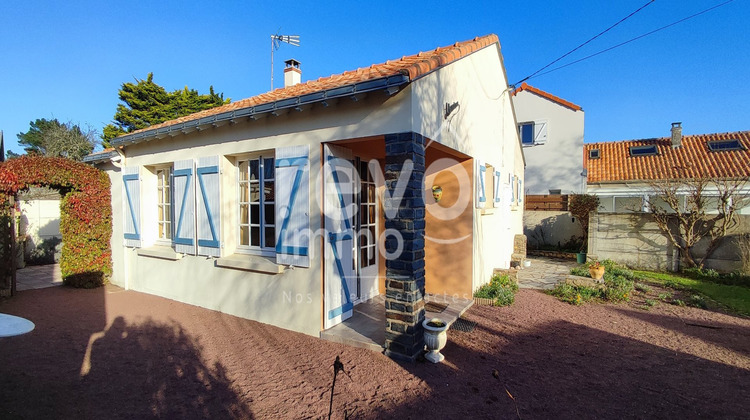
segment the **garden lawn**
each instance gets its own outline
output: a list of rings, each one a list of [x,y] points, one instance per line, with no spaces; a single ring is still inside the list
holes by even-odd
[[[687,290],[702,294],[714,300],[734,312],[745,315],[750,315],[750,288],[739,286],[728,285],[717,283],[692,279],[669,273],[661,273],[646,271],[635,271],[636,276],[647,281],[660,284],[669,287]]]

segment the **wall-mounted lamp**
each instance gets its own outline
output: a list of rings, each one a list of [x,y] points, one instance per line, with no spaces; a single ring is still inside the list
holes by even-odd
[[[460,105],[457,101],[451,104],[450,104],[446,102],[445,104],[444,119],[448,119],[448,118],[453,111]]]
[[[443,192],[441,187],[436,185],[432,187],[432,193],[433,197],[435,200],[435,202],[439,202],[441,200]]]

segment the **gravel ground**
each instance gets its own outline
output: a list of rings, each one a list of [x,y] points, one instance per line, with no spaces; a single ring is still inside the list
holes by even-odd
[[[750,405],[750,319],[715,312],[660,303],[647,311],[632,305],[592,305],[573,307],[535,290],[520,290],[514,305],[508,308],[474,307],[464,317],[479,324],[472,333],[450,331],[445,363],[399,364],[380,354],[331,343],[293,332],[145,294],[108,287],[95,290],[78,290],[61,287],[20,292],[15,298],[0,302],[0,312],[23,316],[36,323],[36,329],[27,335],[0,339],[0,418],[326,418],[328,412],[334,359],[339,356],[347,372],[337,377],[332,418],[451,418],[747,418]]]

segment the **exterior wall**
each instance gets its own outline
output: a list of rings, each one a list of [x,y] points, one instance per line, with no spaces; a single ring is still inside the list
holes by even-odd
[[[302,112],[291,111],[287,114],[204,131],[127,146],[121,166],[141,166],[142,221],[144,236],[143,249],[152,249],[156,244],[155,202],[156,198],[152,167],[180,160],[219,155],[222,167],[221,218],[222,257],[235,254],[237,229],[235,156],[285,146],[310,145],[310,229],[317,233],[321,228],[322,212],[321,143],[351,138],[366,137],[391,132],[409,131],[410,93],[403,92],[389,98],[385,93],[374,93],[358,102],[344,100],[329,107],[315,106]],[[122,177],[118,168],[109,164],[107,170],[113,183],[113,283],[148,293],[317,336],[322,326],[322,243],[319,237],[310,241],[310,268],[286,268],[281,275],[219,267],[213,258],[186,255],[176,260],[140,255],[138,250],[123,247]]]
[[[583,232],[579,223],[571,216],[569,212],[557,211],[525,210],[524,215],[524,233],[528,239],[528,248],[541,248],[546,245],[560,247],[579,237],[583,237]]]
[[[469,159],[447,168],[426,174],[426,185],[438,185],[442,188],[443,194],[441,201],[436,203],[428,197],[424,200],[428,203],[425,219],[426,224],[425,231],[425,272],[427,293],[454,295],[465,297],[472,297],[472,259],[473,246],[472,235],[474,211],[471,200],[472,185],[461,185],[460,174],[467,174],[469,180],[473,179],[473,160]],[[461,201],[462,194],[469,194],[469,202]],[[433,164],[433,170],[438,168]]]
[[[34,199],[32,200],[19,200],[21,224],[21,231],[26,234],[26,240],[24,252],[25,259],[28,261],[41,251],[40,246],[46,241],[50,241],[54,242],[54,238],[61,240],[62,236],[60,232],[60,199]]]
[[[631,267],[658,270],[676,270],[679,266],[679,255],[666,237],[659,229],[650,215],[641,213],[593,213],[590,220],[589,245],[589,256],[601,259],[609,259],[626,264]],[[738,252],[737,242],[743,233],[750,233],[750,216],[742,215],[740,223],[714,252],[711,258],[706,260],[705,267],[724,272],[728,272],[740,269],[742,265]],[[695,251],[697,257],[704,255],[708,240],[703,240],[696,246]]]
[[[438,143],[491,165],[502,173],[501,180],[515,174],[523,183],[524,175],[524,162],[510,100],[510,95],[499,46],[495,44],[467,56],[438,71],[429,74],[412,83],[412,130]],[[508,268],[513,250],[513,236],[522,233],[523,207],[489,208],[485,211],[478,209],[472,198],[473,218],[473,258],[472,290],[489,281],[494,268]],[[458,102],[458,106],[446,119],[444,106]]]
[[[542,120],[547,120],[547,140],[545,144],[541,144],[529,146],[524,145],[523,149],[526,159],[526,194],[548,194],[550,189],[560,189],[562,194],[579,193],[585,190],[585,177],[580,176],[583,168],[584,114],[583,110],[575,111],[524,89],[512,98],[518,123]]]

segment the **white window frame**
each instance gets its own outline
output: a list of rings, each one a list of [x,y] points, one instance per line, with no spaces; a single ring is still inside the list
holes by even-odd
[[[157,235],[155,241],[157,245],[171,246],[173,237],[173,227],[174,219],[172,193],[172,180],[171,178],[173,169],[171,164],[167,165],[161,165],[154,167],[154,173],[156,177],[156,186],[157,200],[156,198],[157,212],[156,218],[157,226]],[[159,211],[161,207],[165,207],[168,211],[163,213],[169,220],[163,220],[159,215]],[[166,237],[161,235],[161,226],[166,223],[168,229]],[[161,172],[167,171],[166,177],[163,180],[165,185],[160,188],[159,183],[162,178]],[[164,188],[168,189],[166,200],[164,200]]]
[[[275,187],[275,154],[273,150],[266,151],[240,156],[235,159],[236,175],[235,181],[236,193],[237,224],[235,230],[237,237],[237,243],[236,252],[238,253],[258,255],[272,257],[276,255],[275,245],[277,240],[276,236]],[[250,163],[252,160],[259,161],[259,177],[258,182],[260,189],[259,203],[258,205],[260,214],[258,227],[260,236],[260,246],[246,245],[242,244],[242,236],[241,231],[242,227],[247,226],[248,231],[248,243],[251,242],[253,228],[251,210],[251,201],[245,202],[241,201],[241,185],[240,172],[241,162],[248,162],[248,178],[247,183],[251,182],[249,177]],[[266,181],[265,174],[266,159],[271,159],[271,173],[273,173],[274,193],[274,201],[266,202],[263,190],[263,185]],[[266,205],[271,205],[274,219],[274,224],[266,224],[265,219]],[[271,228],[274,242],[272,246],[265,247],[266,231]],[[248,210],[248,221],[246,226],[242,223],[242,206],[247,204]],[[250,190],[248,185],[248,201],[250,198]]]

